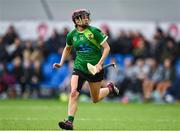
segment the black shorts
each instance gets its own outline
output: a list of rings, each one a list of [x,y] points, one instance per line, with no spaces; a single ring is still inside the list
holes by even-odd
[[[103,70],[100,72],[94,75],[84,73],[81,71],[77,69],[74,69],[73,72],[72,76],[73,75],[78,75],[79,76],[78,80],[78,84],[77,91],[80,92],[84,82],[86,81],[91,82],[99,82],[103,80],[104,72]]]

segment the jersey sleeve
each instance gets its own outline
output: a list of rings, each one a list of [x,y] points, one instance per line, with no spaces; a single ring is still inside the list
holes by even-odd
[[[101,45],[107,40],[108,36],[103,33],[100,29],[96,28],[95,27],[93,31],[94,37],[95,39],[98,44]]]
[[[66,45],[68,46],[72,46],[73,45],[72,41],[72,37],[71,33],[68,33],[66,37]]]

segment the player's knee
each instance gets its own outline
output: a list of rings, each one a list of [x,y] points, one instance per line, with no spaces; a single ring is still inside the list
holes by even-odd
[[[79,93],[78,92],[76,89],[72,89],[74,90],[71,90],[70,97],[73,98],[77,98]]]

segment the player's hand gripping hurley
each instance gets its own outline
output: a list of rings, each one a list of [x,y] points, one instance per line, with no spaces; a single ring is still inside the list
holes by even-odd
[[[96,67],[96,66],[93,65],[89,63],[87,63],[87,67],[89,71],[92,75],[96,75],[94,74],[98,73],[98,71]],[[106,69],[107,68],[112,67],[116,68],[116,64],[115,63],[111,63],[111,64],[104,65],[102,68],[102,69]]]

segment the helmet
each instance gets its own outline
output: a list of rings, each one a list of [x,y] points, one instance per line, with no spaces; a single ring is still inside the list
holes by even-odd
[[[75,19],[78,18],[82,18],[82,16],[88,16],[89,20],[90,18],[90,12],[85,9],[77,9],[79,10],[75,10],[72,14],[72,19],[75,24]]]

